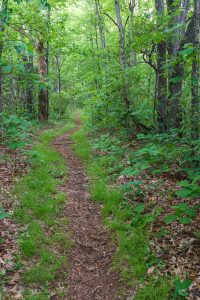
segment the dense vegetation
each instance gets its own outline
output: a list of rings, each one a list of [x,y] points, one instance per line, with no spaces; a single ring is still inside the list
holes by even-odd
[[[38,299],[48,299],[47,282],[53,281],[61,264],[65,264],[61,255],[56,266],[51,264],[55,258],[49,249],[49,243],[64,243],[62,230],[55,221],[55,239],[47,240],[35,221],[45,222],[48,226],[60,211],[63,200],[62,195],[54,195],[52,199],[58,199],[54,204],[50,201],[41,207],[41,198],[55,193],[57,180],[51,178],[51,173],[64,172],[62,163],[55,153],[47,150],[49,143],[60,131],[43,135],[40,144],[31,150],[30,140],[38,131],[49,123],[55,125],[57,119],[69,119],[70,112],[77,109],[83,111],[83,128],[74,135],[75,149],[78,155],[82,158],[91,180],[90,191],[93,199],[103,204],[103,215],[118,244],[118,250],[114,262],[114,267],[119,270],[127,285],[137,287],[135,300],[199,299],[199,283],[195,249],[199,247],[200,150],[200,0],[194,0],[84,0],[80,1],[50,0],[0,0],[0,119],[1,163],[13,161],[13,168],[17,169],[19,154],[28,156],[33,166],[33,171],[23,179],[18,189],[24,189],[24,194],[21,198],[21,203],[14,215],[16,222],[28,228],[25,235],[20,238],[20,249],[22,257],[29,259],[36,256],[41,265],[36,270],[32,269],[24,278],[27,285],[33,282],[41,285],[41,293]],[[0,221],[10,216],[0,202]],[[39,253],[37,247],[42,240],[44,245],[43,253]],[[31,299],[32,292],[27,291],[27,299]],[[42,192],[39,180],[45,182]],[[70,248],[70,241],[65,244],[68,252]],[[192,266],[186,267],[191,261],[195,262]],[[183,263],[182,254],[187,257]],[[55,171],[55,160],[58,164]],[[47,273],[50,264],[52,269]],[[31,197],[26,198],[27,192]]]

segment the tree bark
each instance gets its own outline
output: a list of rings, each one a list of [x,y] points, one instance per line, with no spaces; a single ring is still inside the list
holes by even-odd
[[[123,85],[122,89],[123,95],[123,100],[125,108],[125,124],[127,128],[129,125],[130,102],[129,95],[129,85],[127,75],[126,76],[127,60],[125,46],[125,34],[124,27],[122,22],[121,11],[119,0],[115,0],[115,8],[117,23],[118,28],[119,32],[119,36],[120,56],[120,63],[123,74]]]
[[[46,51],[43,40],[41,40],[43,39],[39,40],[37,47],[38,59],[38,69],[40,77],[40,85],[38,98],[39,102],[38,109],[38,116],[39,120],[44,121],[48,120],[48,93],[46,85],[47,68]]]
[[[156,98],[158,118],[159,131],[164,132],[167,128],[167,79],[165,70],[167,54],[167,45],[165,41],[161,41],[161,42],[157,44],[157,85]],[[157,27],[161,19],[165,14],[164,4],[164,0],[155,0],[155,4],[157,15]]]
[[[192,66],[192,134],[193,138],[198,138],[199,134],[199,125],[200,107],[199,109],[200,103],[200,95],[199,84],[200,68],[199,64],[200,56],[200,1],[198,0],[194,0],[194,33],[193,38],[194,56]]]
[[[130,16],[130,20],[131,36],[131,42],[133,41],[134,35],[134,14],[135,4],[136,6],[135,0],[130,0],[129,5]],[[135,53],[134,48],[131,52],[131,65],[134,66],[136,65],[137,60],[136,55],[136,51]]]
[[[61,116],[62,108],[62,104],[61,89],[61,64],[60,60],[59,55],[54,56],[56,57],[56,61],[58,76],[58,86],[59,102],[59,116]]]
[[[95,11],[97,19],[99,36],[100,36],[101,48],[103,51],[102,59],[103,61],[104,75],[104,79],[106,85],[107,83],[107,75],[108,71],[107,64],[106,45],[105,33],[104,29],[102,16],[101,13],[101,4],[99,0],[95,0]]]
[[[3,95],[3,72],[2,68],[3,50],[3,40],[2,33],[4,32],[5,28],[5,23],[7,18],[8,8],[8,0],[2,0],[2,3],[0,13],[0,113],[4,112],[3,111],[3,106],[4,102]]]
[[[22,58],[23,58],[24,65],[26,72],[26,108],[28,112],[32,117],[33,114],[33,83],[31,77],[31,75],[33,71],[33,58],[32,56],[28,56],[24,54],[22,54]]]
[[[105,33],[104,30],[103,26],[103,22],[100,11],[101,10],[101,6],[99,0],[95,0],[96,11],[96,15],[98,20],[98,25],[99,33],[101,44],[102,49],[105,49],[106,47]]]
[[[33,115],[33,108],[34,104],[33,91],[33,82],[31,78],[31,76],[33,72],[33,56],[29,56],[29,57],[27,65],[27,74],[28,78],[27,79],[26,96],[26,104],[27,110],[32,117]]]
[[[125,69],[127,65],[126,55],[125,48],[125,34],[123,25],[121,15],[121,10],[119,0],[115,0],[115,7],[117,23],[119,32],[119,36],[120,52],[120,62],[123,69]]]
[[[4,102],[3,95],[3,71],[1,65],[0,66],[0,113],[4,112],[3,111],[3,103]],[[3,46],[3,43],[4,42],[0,41],[0,65],[2,61]],[[1,34],[1,30],[0,28],[0,32]]]
[[[171,17],[169,25],[170,28],[175,28],[172,36],[168,45],[169,54],[169,58],[172,63],[173,61],[173,65],[169,70],[169,91],[170,109],[169,107],[170,113],[170,128],[180,128],[180,100],[182,92],[183,79],[184,71],[184,64],[178,61],[179,57],[179,51],[181,50],[185,36],[185,27],[189,10],[190,0],[183,0],[179,1],[173,0],[167,0],[168,13]]]

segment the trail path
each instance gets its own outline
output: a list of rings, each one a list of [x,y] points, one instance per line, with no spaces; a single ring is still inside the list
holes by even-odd
[[[70,266],[67,280],[69,292],[68,300],[117,300],[122,299],[118,294],[120,286],[120,282],[118,274],[112,271],[112,258],[115,248],[105,227],[102,223],[101,214],[101,209],[99,205],[91,200],[88,191],[88,179],[83,169],[81,162],[72,149],[73,142],[70,141],[70,136],[80,127],[79,123],[76,128],[61,136],[55,140],[54,145],[57,150],[63,157],[66,161],[68,169],[68,177],[61,190],[67,194],[66,215],[69,221],[69,228],[71,237],[73,244],[70,260]]]

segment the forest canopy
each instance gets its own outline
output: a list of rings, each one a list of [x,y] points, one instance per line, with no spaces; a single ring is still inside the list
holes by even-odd
[[[136,1],[59,1],[9,1],[1,0],[0,38],[0,57],[1,61],[0,72],[0,111],[24,114],[44,120],[48,118],[49,112],[62,114],[68,105],[86,106],[90,116],[96,124],[111,127],[119,126],[132,127],[139,125],[161,132],[176,129],[185,134],[196,136],[199,124],[199,1],[180,0]]]

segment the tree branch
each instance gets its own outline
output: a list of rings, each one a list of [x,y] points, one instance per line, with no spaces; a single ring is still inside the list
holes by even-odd
[[[115,20],[107,13],[102,13],[105,15],[111,20],[112,20],[112,21],[118,28],[119,30],[119,27]]]
[[[157,67],[155,63],[153,62],[152,57],[153,53],[155,50],[156,44],[154,43],[152,43],[152,47],[150,51],[151,52],[146,51],[142,51],[143,55],[143,60],[152,67],[155,71],[156,73],[157,71]]]
[[[124,27],[124,31],[125,30],[128,23],[128,21],[130,17],[128,16],[125,23]]]

